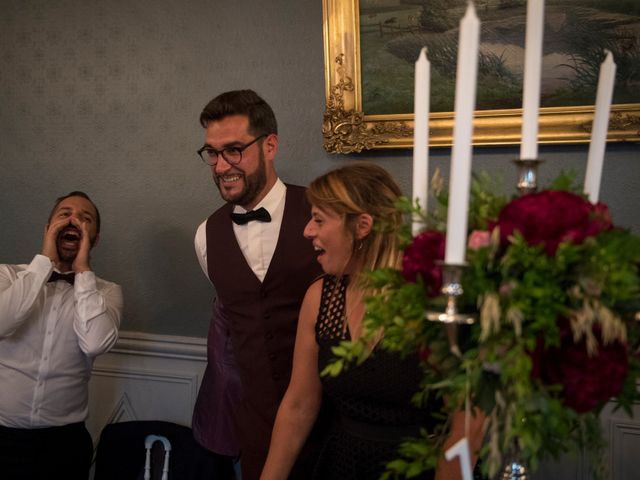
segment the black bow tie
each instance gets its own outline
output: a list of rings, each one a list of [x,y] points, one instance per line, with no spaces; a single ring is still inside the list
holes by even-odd
[[[75,275],[75,273],[68,273],[64,274],[54,271],[53,271],[49,279],[48,278],[48,282],[54,282],[58,280],[62,280],[67,282],[71,285],[74,285]]]
[[[255,220],[263,222],[271,222],[271,217],[268,211],[263,207],[261,208],[243,213],[231,213],[231,218],[233,222],[239,225],[244,225],[251,221]]]

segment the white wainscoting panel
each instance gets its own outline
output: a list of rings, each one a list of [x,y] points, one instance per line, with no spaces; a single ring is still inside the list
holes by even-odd
[[[603,461],[609,472],[608,480],[624,480],[639,479],[637,462],[640,457],[640,405],[634,405],[632,418],[621,409],[614,411],[615,404],[611,401],[603,409],[600,415],[603,437],[606,442]],[[533,476],[533,480],[591,480],[595,477],[589,467],[596,459],[588,458],[588,454],[581,452],[564,455],[556,462],[550,461],[544,463]]]
[[[640,458],[640,405],[634,405],[633,412],[633,418],[631,418],[621,409],[614,412],[610,405],[604,410],[602,415],[605,438],[609,445],[610,460],[609,465],[612,480],[623,480],[640,478],[638,471],[638,461]]]
[[[198,390],[206,364],[206,339],[200,338],[169,336],[123,331],[115,347],[108,353],[97,358],[94,364],[89,390],[89,415],[87,425],[96,445],[103,427],[109,423],[133,420],[162,420],[190,426],[192,413]]]

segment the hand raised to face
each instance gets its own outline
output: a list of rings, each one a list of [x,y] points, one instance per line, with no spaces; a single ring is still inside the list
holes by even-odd
[[[60,269],[60,261],[58,253],[57,244],[59,234],[63,228],[65,228],[70,222],[69,218],[58,218],[53,220],[44,227],[44,234],[42,250],[42,255],[46,256]]]
[[[72,217],[70,222],[79,229],[81,233],[80,243],[78,251],[72,264],[72,270],[77,273],[91,270],[90,263],[90,257],[89,252],[92,247],[91,240],[91,236],[88,222],[84,221],[80,221]]]

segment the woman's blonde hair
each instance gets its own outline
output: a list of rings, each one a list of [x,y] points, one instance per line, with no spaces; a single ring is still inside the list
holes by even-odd
[[[402,214],[395,205],[402,193],[398,185],[387,171],[377,165],[369,163],[354,163],[332,170],[314,180],[307,189],[307,197],[310,203],[321,210],[329,210],[341,216],[347,229],[351,232],[354,241],[352,255],[354,270],[353,275],[360,279],[362,273],[370,270],[387,267],[399,268],[401,260],[398,235],[403,222]],[[360,214],[369,214],[373,219],[373,227],[370,233],[362,239],[357,239],[356,234],[357,219]]]

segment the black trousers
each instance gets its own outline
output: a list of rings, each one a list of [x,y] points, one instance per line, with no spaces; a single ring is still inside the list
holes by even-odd
[[[83,422],[63,426],[32,429],[22,429],[0,426],[0,475],[3,480],[46,480],[57,478],[69,480],[87,480],[93,455],[93,445],[91,437]]]

